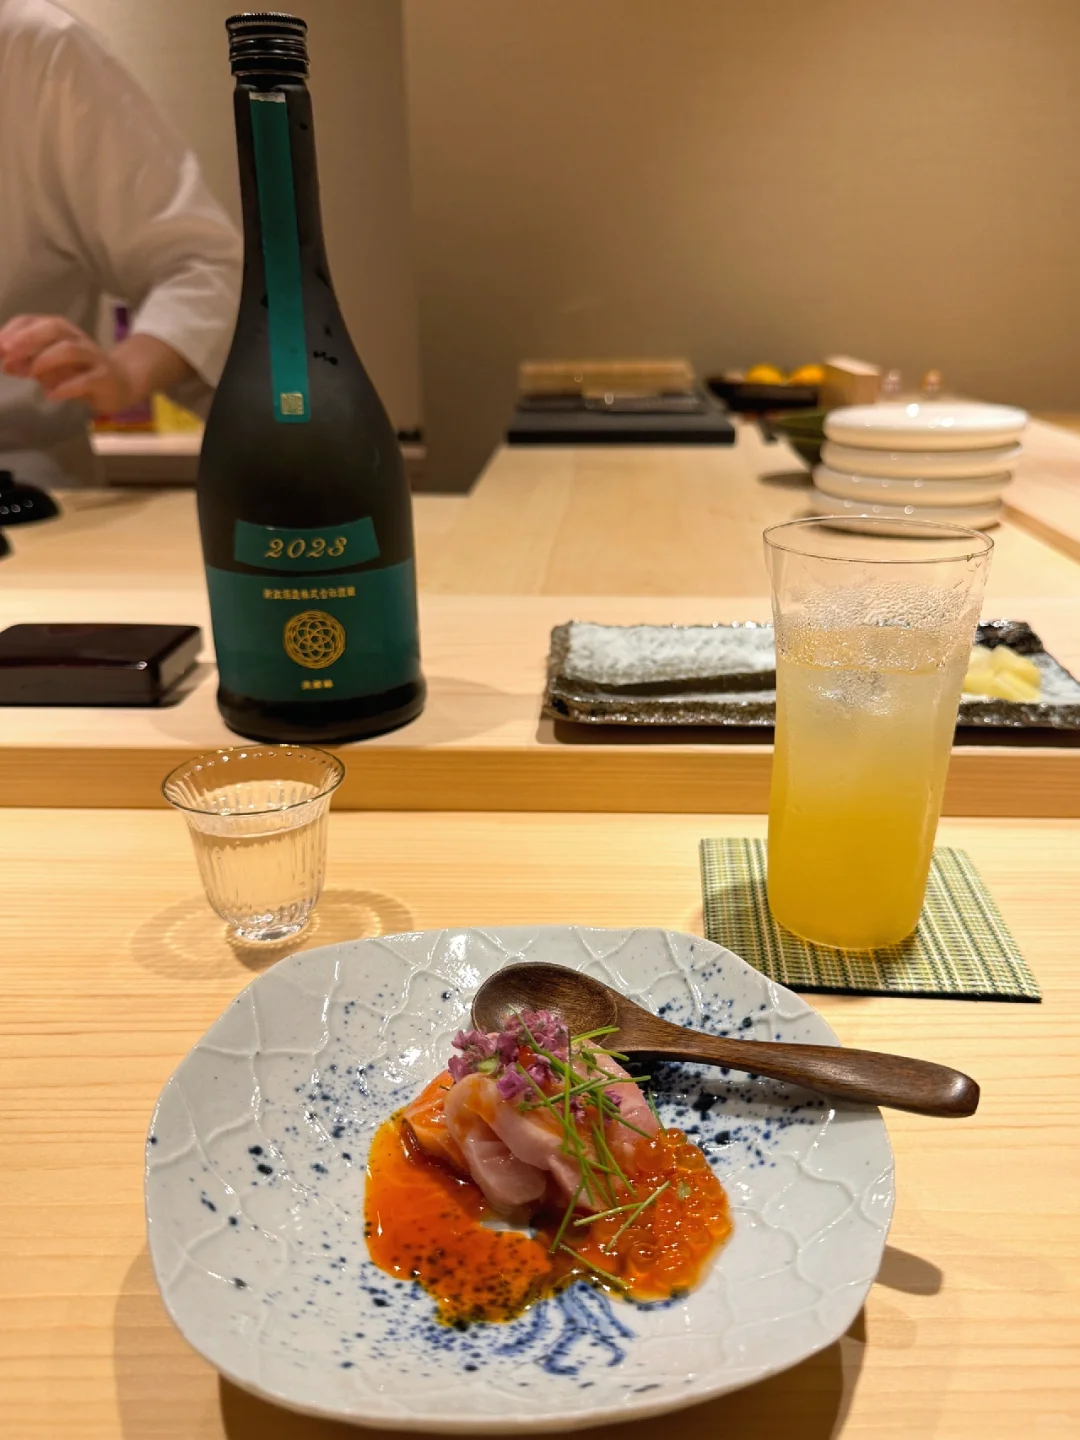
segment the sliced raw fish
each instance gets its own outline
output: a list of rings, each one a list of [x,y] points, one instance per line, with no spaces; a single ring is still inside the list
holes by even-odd
[[[572,1062],[584,1081],[601,1071],[617,1080],[604,1091],[618,1108],[618,1114],[605,1117],[602,1138],[594,1130],[600,1122],[594,1106],[589,1106],[590,1121],[578,1120],[569,1144],[560,1116],[542,1103],[529,1103],[525,1079],[508,1096],[490,1071],[468,1070],[455,1081],[449,1070],[437,1077],[403,1113],[418,1145],[431,1156],[472,1177],[494,1207],[504,1213],[518,1213],[546,1199],[593,1212],[609,1207],[621,1184],[610,1165],[602,1164],[608,1150],[618,1169],[632,1179],[637,1167],[636,1150],[646,1137],[656,1136],[659,1126],[640,1089],[616,1061],[601,1051],[585,1051]],[[489,1067],[494,1060],[494,1037],[476,1036],[469,1040]],[[593,1179],[586,1185],[582,1175],[581,1154]],[[549,1099],[559,1106],[559,1090],[548,1088]]]
[[[528,1163],[516,1155],[498,1135],[491,1123],[499,1109],[507,1103],[499,1097],[494,1080],[479,1074],[471,1074],[454,1084],[444,1101],[447,1130],[461,1151],[470,1174],[495,1208],[509,1213],[540,1200],[547,1191],[547,1172]]]
[[[416,1142],[425,1153],[442,1161],[461,1173],[466,1173],[468,1168],[460,1148],[450,1133],[447,1125],[444,1104],[447,1093],[454,1083],[448,1071],[443,1071],[404,1109],[403,1117]]]
[[[594,1052],[596,1066],[614,1076],[624,1077],[625,1082],[607,1087],[606,1092],[619,1106],[619,1119],[609,1121],[605,1129],[605,1138],[610,1149],[623,1168],[633,1167],[635,1151],[641,1139],[640,1130],[651,1139],[659,1132],[659,1125],[653,1112],[641,1090],[628,1073],[612,1057],[600,1052]]]

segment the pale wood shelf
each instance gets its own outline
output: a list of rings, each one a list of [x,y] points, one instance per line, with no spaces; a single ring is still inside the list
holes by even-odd
[[[764,445],[755,428],[743,426],[737,447],[500,450],[469,497],[415,496],[423,649],[431,696],[424,716],[401,732],[345,749],[349,770],[339,803],[369,809],[756,811],[766,806],[771,749],[768,745],[726,743],[722,732],[660,739],[555,730],[539,713],[550,629],[572,617],[618,623],[765,619],[769,612],[760,530],[805,510],[805,476],[786,445]],[[7,709],[0,711],[0,784],[7,803],[27,805],[145,806],[159,804],[161,776],[193,751],[236,742],[218,717],[193,495],[185,490],[70,492],[61,520],[15,531],[16,552],[0,566],[0,621],[131,618],[201,624],[208,643],[202,666],[177,704],[156,710]],[[1080,815],[1080,748],[998,746],[957,749],[945,798],[952,814]],[[1024,529],[1008,522],[994,531],[995,553],[984,614],[1028,619],[1063,663],[1080,669],[1080,563]],[[1063,438],[1079,455],[1080,439]]]

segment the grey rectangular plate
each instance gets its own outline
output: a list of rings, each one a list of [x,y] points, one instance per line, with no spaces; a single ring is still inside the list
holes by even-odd
[[[775,718],[775,689],[769,674],[757,689],[753,677],[737,673],[719,677],[672,677],[659,683],[646,675],[612,684],[581,674],[565,675],[574,622],[553,629],[543,712],[552,719],[582,724],[657,727],[711,726],[772,730]],[[1055,731],[1058,743],[1066,739],[1064,732],[1080,732],[1080,683],[1044,649],[1040,639],[1026,622],[1004,619],[981,622],[976,641],[991,648],[1003,643],[1032,659],[1042,674],[1043,698],[1033,704],[966,696],[961,700],[958,729],[988,741],[992,732]],[[724,634],[750,630],[771,632],[772,626],[750,623],[708,626],[602,627],[615,632],[631,629],[688,635],[698,631],[714,647]]]

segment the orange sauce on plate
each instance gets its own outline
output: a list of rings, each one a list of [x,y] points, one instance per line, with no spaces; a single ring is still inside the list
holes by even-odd
[[[535,1301],[581,1278],[637,1301],[663,1300],[696,1286],[732,1227],[726,1194],[701,1152],[677,1129],[662,1130],[653,1140],[640,1139],[635,1154],[634,1191],[638,1202],[667,1186],[627,1227],[628,1211],[583,1226],[570,1222],[561,1241],[577,1254],[551,1250],[563,1213],[546,1211],[534,1219],[532,1231],[490,1228],[495,1217],[478,1186],[421,1152],[398,1114],[376,1131],[369,1156],[365,1197],[365,1234],[372,1261],[395,1278],[416,1281],[434,1298],[439,1320],[453,1325],[510,1320]]]

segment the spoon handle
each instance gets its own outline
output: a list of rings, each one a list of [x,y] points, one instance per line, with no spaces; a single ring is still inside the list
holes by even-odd
[[[979,1102],[979,1085],[970,1077],[946,1066],[911,1058],[841,1047],[731,1040],[686,1031],[685,1039],[667,1039],[648,1047],[652,1053],[673,1059],[714,1064],[797,1084],[833,1097],[941,1117],[962,1117],[974,1114]]]

